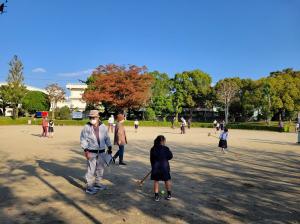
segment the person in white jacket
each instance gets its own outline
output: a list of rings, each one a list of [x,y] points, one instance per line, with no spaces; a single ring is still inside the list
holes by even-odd
[[[106,187],[100,183],[103,177],[104,169],[106,165],[105,155],[106,155],[105,151],[106,145],[108,148],[107,153],[110,154],[112,153],[112,145],[108,134],[107,129],[103,123],[99,119],[99,111],[95,110],[90,110],[89,117],[90,121],[86,124],[81,132],[80,141],[81,146],[84,150],[84,153],[87,160],[87,171],[85,176],[87,184],[86,193],[91,194],[96,194],[100,190],[106,189]]]

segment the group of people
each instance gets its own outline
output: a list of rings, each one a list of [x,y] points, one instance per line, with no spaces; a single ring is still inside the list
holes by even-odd
[[[127,142],[126,132],[124,126],[124,122],[125,118],[123,114],[117,114],[117,125],[114,125],[113,115],[108,122],[108,129],[101,121],[99,115],[99,111],[95,110],[91,110],[88,116],[90,121],[86,124],[81,132],[80,139],[80,144],[84,151],[84,154],[87,160],[87,171],[85,176],[87,184],[86,193],[94,195],[99,191],[106,189],[106,188],[101,182],[103,175],[105,166],[107,166],[106,157],[108,155],[112,155],[112,144],[108,133],[114,126],[114,139],[113,143],[118,146],[118,150],[112,158],[112,160],[115,164],[116,159],[119,158],[119,165],[127,165],[123,162],[125,146]],[[172,159],[173,155],[169,148],[165,146],[166,140],[164,136],[160,135],[154,141],[154,145],[150,151],[150,160],[152,168],[151,175],[151,179],[154,180],[154,197],[155,201],[160,201],[159,190],[159,181],[165,181],[167,193],[166,199],[171,200],[171,184],[170,167],[168,161]],[[135,128],[138,129],[138,123],[135,121]]]
[[[42,132],[41,137],[46,137],[53,138],[54,134],[54,122],[51,118],[48,122],[48,118],[47,117],[43,117],[42,120]]]

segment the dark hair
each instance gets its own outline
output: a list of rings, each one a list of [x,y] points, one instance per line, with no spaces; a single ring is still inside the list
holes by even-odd
[[[226,126],[224,129],[224,132],[228,132],[228,128]]]
[[[152,147],[156,147],[162,144],[161,143],[161,142],[166,140],[166,139],[163,135],[159,135],[159,137],[158,135],[154,141],[154,146]]]

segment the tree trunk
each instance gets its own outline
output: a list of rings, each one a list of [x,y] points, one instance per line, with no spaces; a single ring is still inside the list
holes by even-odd
[[[229,105],[225,105],[225,124],[228,124],[229,110]]]
[[[18,117],[18,106],[13,106],[13,119],[19,118]]]

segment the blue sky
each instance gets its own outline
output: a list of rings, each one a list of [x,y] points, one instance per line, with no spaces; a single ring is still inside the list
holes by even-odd
[[[9,0],[6,14],[0,15],[0,81],[4,81],[7,77],[9,60],[16,54],[20,57],[24,64],[25,82],[30,85],[42,87],[54,82],[64,85],[68,82],[76,83],[78,79],[85,79],[96,66],[109,63],[124,64],[146,65],[150,71],[157,70],[168,73],[172,77],[175,73],[198,68],[210,74],[215,82],[220,79],[229,76],[249,77],[255,79],[269,74],[269,72],[290,67],[300,70],[300,0],[294,0],[191,0],[68,0],[21,0]]]

